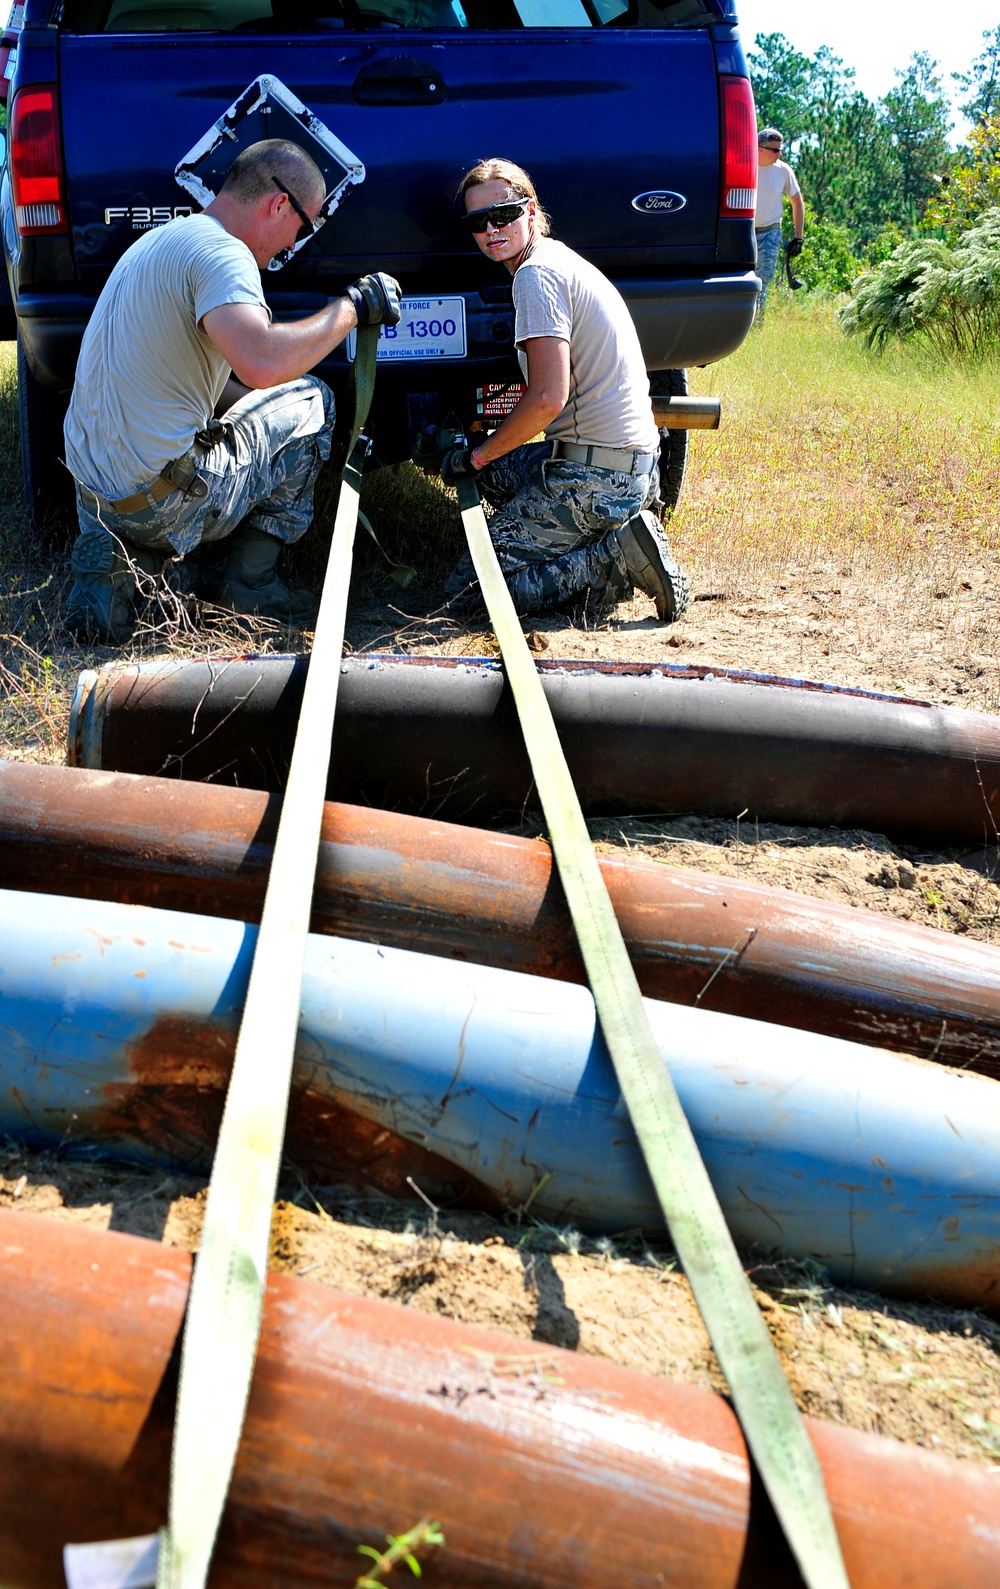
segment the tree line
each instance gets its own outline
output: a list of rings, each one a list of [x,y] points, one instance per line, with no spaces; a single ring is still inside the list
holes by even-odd
[[[874,102],[858,88],[854,71],[825,46],[811,58],[794,48],[782,33],[759,34],[748,56],[760,124],[780,127],[811,211],[811,220],[838,229],[851,253],[873,264],[892,245],[926,227],[940,229],[946,219],[935,208],[954,180],[978,161],[1000,165],[1000,146],[983,135],[995,125],[1000,133],[1000,26],[983,34],[984,48],[965,73],[952,73],[959,108],[974,126],[969,145],[957,151],[950,150],[951,99],[928,52],[916,52],[906,67],[897,71],[895,86]]]
[[[809,207],[802,273],[808,285],[851,294],[837,312],[842,328],[880,350],[893,341],[916,341],[946,359],[979,360],[994,357],[1000,349],[1000,25],[983,34],[984,47],[966,73],[951,74],[972,129],[966,146],[953,152],[948,143],[952,105],[928,53],[916,52],[883,98],[871,102],[857,87],[853,71],[825,47],[810,60],[779,33],[758,35],[749,59],[760,123],[783,131]]]

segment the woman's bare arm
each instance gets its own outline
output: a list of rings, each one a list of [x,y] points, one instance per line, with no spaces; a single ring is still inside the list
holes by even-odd
[[[524,344],[528,364],[527,390],[512,411],[486,440],[475,447],[473,460],[475,467],[482,467],[534,438],[562,411],[568,401],[570,384],[569,342],[555,337],[540,337],[527,340]]]

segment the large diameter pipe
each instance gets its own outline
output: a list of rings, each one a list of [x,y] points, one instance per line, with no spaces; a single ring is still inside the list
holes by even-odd
[[[650,1022],[737,1245],[823,1262],[837,1281],[892,1293],[932,1295],[992,1308],[1000,1306],[1000,1083],[857,1045],[723,1014],[646,1001]],[[312,936],[307,950],[287,1152],[294,1164],[304,1151],[326,1181],[337,1179],[353,1117],[435,1154],[508,1207],[529,1203],[537,1216],[601,1231],[662,1230],[662,1215],[622,1101],[587,988],[370,944]],[[0,894],[0,1129],[16,1137],[158,1162],[203,1164],[209,1159],[251,961],[255,928],[199,916],[42,895]]]
[[[939,845],[995,843],[1000,826],[1000,721],[995,717],[912,701],[723,670],[633,664],[542,662],[542,680],[583,806],[588,813],[685,811],[876,830]],[[353,657],[344,661],[327,797],[455,820],[490,820],[538,803],[513,701],[498,663],[449,658]],[[308,662],[305,657],[242,658],[110,665],[81,676],[73,706],[67,759],[73,765],[280,790],[286,776]]]
[[[429,1516],[440,1521],[447,1542],[424,1571],[439,1589],[603,1589],[609,1580],[643,1589],[791,1589],[800,1582],[758,1483],[752,1483],[738,1422],[722,1397],[577,1354],[279,1275],[268,1278],[256,1372],[211,1577],[218,1589],[287,1589],[354,1584],[365,1560],[356,1552]],[[0,1557],[7,1589],[63,1589],[62,1546],[151,1533],[165,1521],[177,1343],[190,1275],[190,1255],[146,1240],[0,1210],[0,1333],[5,1369],[0,1385]],[[1000,1578],[998,1480],[976,1466],[927,1454],[890,1440],[809,1419],[852,1589],[993,1589]]]
[[[866,911],[755,884],[604,854],[598,859],[645,995],[775,1022],[922,1056],[1000,1078],[1000,950]],[[256,790],[0,761],[0,887],[100,898],[252,921],[258,921],[281,801]],[[329,804],[325,812],[314,899],[312,930],[578,982],[586,979],[548,846],[516,837],[365,808]]]

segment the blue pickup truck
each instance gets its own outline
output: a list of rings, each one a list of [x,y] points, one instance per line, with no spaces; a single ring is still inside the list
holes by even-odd
[[[456,224],[455,187],[468,164],[502,153],[528,168],[552,217],[555,235],[594,261],[622,291],[637,324],[654,393],[686,392],[686,368],[719,360],[739,345],[752,323],[758,284],[755,273],[756,126],[752,94],[731,0],[27,0],[10,78],[8,156],[0,191],[0,223],[18,333],[18,393],[24,487],[38,529],[50,530],[70,501],[70,482],[59,462],[62,420],[88,315],[117,258],[146,229],[197,206],[197,193],[213,189],[212,159],[199,167],[194,153],[220,145],[207,135],[221,124],[220,171],[244,144],[260,137],[296,135],[295,105],[306,107],[348,173],[330,221],[279,271],[264,275],[268,298],[276,318],[310,311],[372,268],[388,269],[402,281],[405,319],[383,354],[372,424],[375,453],[384,463],[410,457],[414,436],[424,424],[453,416],[470,429],[504,410],[518,382],[510,288]],[[684,466],[686,431],[663,431],[663,476],[667,501],[676,501]],[[319,371],[336,390],[344,384],[351,348],[338,349]]]

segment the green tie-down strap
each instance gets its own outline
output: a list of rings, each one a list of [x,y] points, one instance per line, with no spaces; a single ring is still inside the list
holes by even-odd
[[[281,1155],[299,1013],[302,975],[331,746],[362,473],[367,445],[357,440],[372,400],[378,326],[358,331],[353,424],[303,700],[229,1088],[210,1183],[200,1247],[195,1263],[184,1336],[172,1464],[169,1527],[161,1533],[157,1589],[203,1589],[242,1431],[258,1340],[266,1277],[272,1212]]]
[[[847,1579],[819,1464],[753,1295],[673,1082],[656,1046],[631,962],[597,861],[555,725],[494,550],[474,479],[456,482],[467,541],[510,682],[560,878],[574,924],[603,1035],[674,1244],[704,1320],[754,1460],[809,1589],[847,1589]]]

